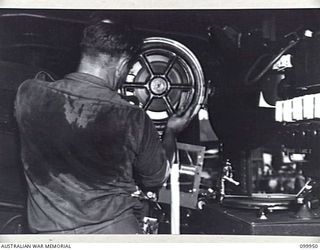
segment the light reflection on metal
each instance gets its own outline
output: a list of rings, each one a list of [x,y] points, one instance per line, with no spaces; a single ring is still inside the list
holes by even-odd
[[[204,101],[205,95],[204,75],[200,64],[195,55],[184,45],[174,40],[160,37],[151,37],[145,39],[140,54],[132,66],[122,90],[124,94],[131,92],[138,97],[141,103],[141,107],[145,109],[152,120],[159,123],[166,123],[167,119],[178,111],[184,111],[188,109],[192,109],[190,120],[196,115]]]

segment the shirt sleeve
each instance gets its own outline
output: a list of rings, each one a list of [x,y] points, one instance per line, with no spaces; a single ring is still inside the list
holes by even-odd
[[[160,140],[159,135],[155,128],[153,123],[147,115],[145,114],[143,134],[140,144],[138,155],[134,167],[136,172],[138,176],[138,182],[142,184],[145,187],[158,187],[162,185],[165,181],[169,174],[169,163],[167,159],[165,151]]]

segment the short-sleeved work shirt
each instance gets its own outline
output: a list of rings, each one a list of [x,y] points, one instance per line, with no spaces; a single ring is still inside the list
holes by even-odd
[[[15,110],[21,138],[22,161],[29,190],[28,201],[28,217],[30,229],[34,232],[53,232],[61,230],[67,230],[111,221],[118,217],[131,211],[137,204],[137,200],[130,195],[136,190],[136,184],[152,187],[159,186],[164,182],[167,169],[167,161],[164,150],[152,122],[143,110],[130,104],[119,95],[115,90],[108,88],[104,80],[91,75],[77,72],[68,75],[62,80],[50,82],[36,79],[26,80],[20,87],[17,93]]]

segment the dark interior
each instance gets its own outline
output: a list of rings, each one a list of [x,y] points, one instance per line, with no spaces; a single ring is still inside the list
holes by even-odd
[[[278,88],[277,80],[269,80],[276,75],[271,74],[257,83],[247,84],[246,74],[255,61],[263,54],[275,54],[286,45],[291,34],[308,29],[317,33],[320,29],[320,9],[278,10],[118,10],[50,10],[0,9],[0,66],[1,70],[0,81],[0,233],[27,233],[25,203],[27,191],[24,180],[20,158],[19,138],[14,116],[14,100],[17,89],[24,80],[34,77],[36,73],[43,70],[53,75],[55,79],[61,78],[68,73],[76,71],[80,56],[79,44],[84,26],[92,19],[108,19],[129,24],[133,27],[137,35],[143,38],[155,36],[173,39],[185,45],[196,55],[204,71],[205,85],[207,91],[204,105],[209,113],[209,120],[217,138],[206,142],[200,141],[199,122],[196,116],[189,126],[179,137],[179,141],[188,143],[217,148],[222,142],[225,156],[234,162],[235,176],[245,183],[237,191],[241,193],[250,193],[251,186],[247,184],[248,172],[245,166],[250,165],[252,152],[259,149],[264,145],[278,145],[277,138],[280,125],[274,121],[274,110],[258,106],[260,92],[264,91],[272,94],[267,95],[271,103],[280,98],[282,94],[274,89]],[[188,220],[185,233],[221,233],[215,230],[213,224],[203,224],[203,228],[199,228],[200,224],[195,221],[205,215],[198,211],[193,211],[194,217]],[[305,232],[295,231],[297,235],[314,233],[314,229],[305,229]],[[245,232],[249,234],[257,232],[239,228],[237,233]],[[270,230],[265,234],[282,234],[282,230],[278,232]],[[211,166],[211,160],[206,161],[204,167]],[[216,165],[209,171],[218,172]],[[263,83],[269,81],[276,82],[275,85]],[[229,232],[223,228],[222,233]]]

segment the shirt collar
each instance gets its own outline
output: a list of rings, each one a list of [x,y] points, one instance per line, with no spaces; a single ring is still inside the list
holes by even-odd
[[[71,73],[65,76],[65,78],[70,79],[77,81],[88,82],[86,83],[97,85],[104,88],[107,88],[113,91],[116,91],[116,89],[113,89],[107,81],[101,78],[86,73],[78,72],[73,72],[75,73]]]

